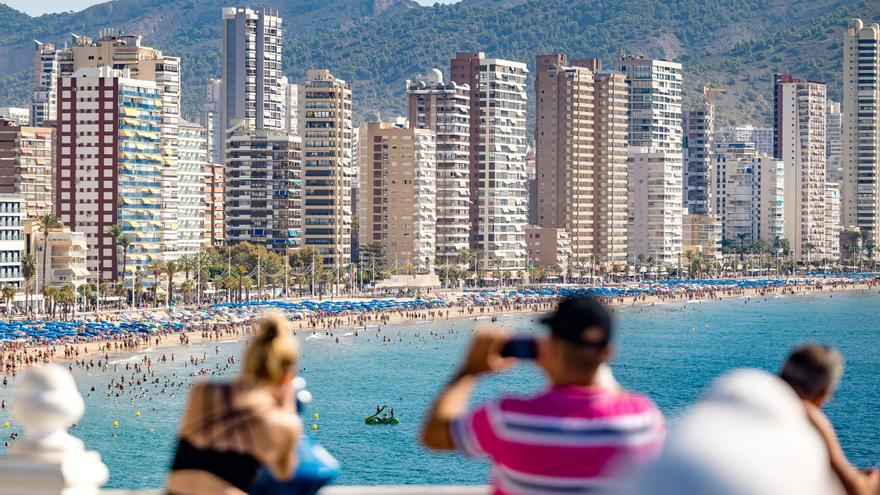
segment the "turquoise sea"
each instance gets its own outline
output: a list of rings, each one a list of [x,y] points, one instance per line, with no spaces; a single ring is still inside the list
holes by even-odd
[[[880,408],[880,351],[880,295],[876,291],[751,299],[661,304],[651,307],[631,307],[618,309],[617,351],[611,366],[624,387],[650,395],[673,423],[687,405],[693,403],[711,380],[727,370],[740,367],[757,367],[775,371],[792,345],[805,340],[822,341],[840,348],[847,361],[843,382],[827,410],[850,459],[859,466],[880,465],[880,430],[876,415]],[[336,331],[335,336],[302,338],[302,372],[315,399],[304,421],[308,428],[314,422],[319,428],[310,433],[343,463],[340,484],[483,483],[488,467],[483,461],[425,451],[416,441],[420,423],[436,391],[451,376],[475,324],[471,318],[428,323],[408,323],[384,327],[380,335],[375,326],[355,337],[350,330]],[[148,354],[155,360],[163,354],[176,356],[174,363],[158,364],[161,385],[146,385],[140,396],[106,397],[107,383],[114,373],[73,369],[80,390],[86,398],[86,414],[72,432],[100,453],[112,472],[108,487],[161,487],[172,452],[174,435],[194,368],[188,365],[189,356],[208,357],[199,367],[223,367],[229,355],[241,355],[242,342],[220,343],[218,354],[213,343],[110,357],[121,369]],[[525,362],[512,371],[481,380],[474,402],[505,393],[528,394],[543,387],[541,373]],[[392,405],[403,423],[396,427],[363,425],[363,417],[370,414],[380,402]],[[501,317],[499,322],[518,332],[542,331],[533,315]],[[0,388],[0,398],[9,402],[15,383]],[[12,420],[8,409],[0,411],[0,424]],[[184,383],[160,393],[164,381]],[[20,429],[15,424],[0,433],[5,437]],[[391,343],[383,342],[381,336],[391,337]],[[226,377],[235,371],[232,367],[224,372]]]

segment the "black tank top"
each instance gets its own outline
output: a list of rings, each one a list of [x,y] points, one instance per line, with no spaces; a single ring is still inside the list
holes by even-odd
[[[233,451],[221,451],[210,447],[198,448],[185,438],[179,438],[171,470],[198,470],[210,473],[246,493],[249,492],[262,467],[262,463],[252,455]],[[238,427],[248,432],[247,422],[260,415],[261,411],[245,411],[231,407],[232,401],[231,386],[227,384],[217,385],[221,389],[223,398],[223,407],[215,408],[214,413],[204,418],[196,428],[202,430],[211,429],[215,438],[225,434]]]

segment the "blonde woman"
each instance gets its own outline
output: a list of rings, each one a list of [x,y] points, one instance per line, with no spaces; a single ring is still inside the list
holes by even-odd
[[[193,387],[180,429],[177,449],[167,484],[167,492],[172,495],[242,495],[248,493],[261,468],[266,466],[278,480],[285,480],[292,476],[296,463],[294,448],[302,430],[301,422],[296,413],[293,382],[298,354],[297,344],[290,334],[289,321],[279,314],[273,314],[259,321],[257,335],[246,349],[241,377],[228,383],[199,382]]]

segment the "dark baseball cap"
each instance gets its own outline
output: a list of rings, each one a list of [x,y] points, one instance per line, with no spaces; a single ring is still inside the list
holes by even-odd
[[[580,345],[603,348],[611,341],[612,325],[611,313],[605,305],[596,299],[586,296],[579,296],[563,300],[558,306],[556,311],[539,320],[550,327],[552,335],[562,340]]]

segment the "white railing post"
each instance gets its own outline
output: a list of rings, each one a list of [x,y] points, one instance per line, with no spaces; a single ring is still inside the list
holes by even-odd
[[[77,390],[72,375],[65,369],[57,365],[29,368],[22,376],[12,403],[13,418],[23,426],[24,435],[10,447],[7,455],[0,458],[0,495],[97,495],[100,487],[108,480],[109,472],[97,452],[85,450],[83,442],[68,433],[67,428],[82,416],[85,402]]]

